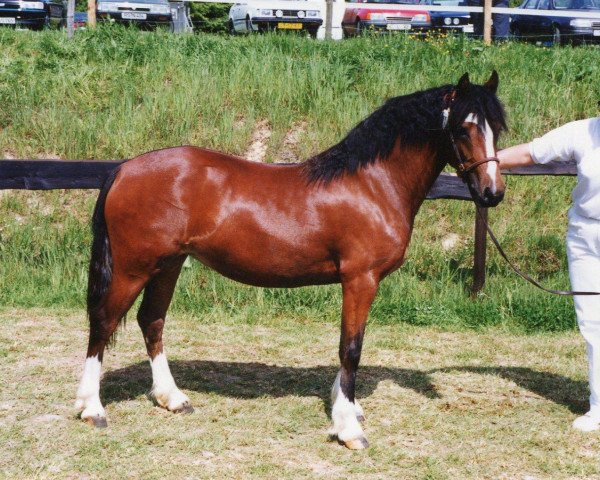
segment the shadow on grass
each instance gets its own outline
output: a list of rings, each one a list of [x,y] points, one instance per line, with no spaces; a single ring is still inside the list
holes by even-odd
[[[330,410],[330,389],[338,371],[338,367],[331,366],[299,367],[279,366],[253,362],[246,363],[205,361],[174,361],[169,362],[172,373],[179,388],[198,392],[213,393],[233,398],[252,399],[267,396],[276,398],[288,396],[316,396],[323,401],[326,411]],[[440,398],[431,381],[425,373],[415,370],[365,366],[360,368],[357,378],[357,398],[370,396],[380,381],[389,379],[404,387],[409,388],[428,398]],[[101,396],[107,404],[131,399],[148,392],[152,381],[149,363],[141,362],[131,366],[108,372],[104,375],[101,386]]]
[[[182,389],[236,398],[251,399],[267,396],[277,398],[287,396],[314,396],[321,398],[327,411],[330,407],[330,388],[339,368],[335,366],[296,367],[269,365],[253,362],[248,363],[205,361],[179,361],[170,361],[171,370],[178,386]],[[484,375],[493,375],[512,381],[521,387],[558,404],[568,407],[571,412],[579,414],[586,411],[588,392],[587,383],[552,373],[536,371],[525,367],[482,367],[460,366],[435,369],[427,371],[369,366],[360,367],[357,379],[357,398],[369,397],[381,381],[390,380],[402,387],[410,389],[430,399],[441,398],[430,375],[437,372],[466,372]],[[141,362],[124,368],[107,372],[102,380],[101,395],[107,404],[135,398],[148,392],[151,384],[151,374],[148,362]]]
[[[575,380],[561,375],[548,372],[538,371],[524,367],[489,367],[457,366],[435,370],[441,372],[463,372],[497,376],[513,382],[522,388],[529,391],[557,404],[565,406],[573,413],[578,414],[585,413],[588,409],[589,388],[587,382]]]

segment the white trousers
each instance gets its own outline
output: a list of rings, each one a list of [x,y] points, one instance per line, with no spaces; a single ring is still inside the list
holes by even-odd
[[[571,286],[574,291],[593,291],[600,292],[600,221],[579,216],[570,211],[569,216],[569,226],[567,236],[567,253]],[[600,416],[600,295],[596,296],[573,296],[579,329],[587,344],[588,372],[590,391],[590,410],[594,416]]]

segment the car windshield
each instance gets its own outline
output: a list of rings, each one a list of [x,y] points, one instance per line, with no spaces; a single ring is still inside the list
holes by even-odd
[[[554,4],[556,9],[582,10],[600,10],[600,0],[555,0]]]

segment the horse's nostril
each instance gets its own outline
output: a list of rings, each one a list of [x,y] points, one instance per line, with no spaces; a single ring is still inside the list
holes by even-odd
[[[503,199],[504,195],[504,191],[500,191],[493,193],[491,188],[487,187],[483,190],[481,199],[484,206],[489,207],[493,207],[499,204]]]

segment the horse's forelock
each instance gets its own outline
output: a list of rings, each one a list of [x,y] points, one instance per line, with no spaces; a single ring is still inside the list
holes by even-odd
[[[486,88],[478,85],[472,85],[469,93],[458,97],[452,106],[450,124],[451,128],[456,128],[463,124],[469,115],[474,115],[477,119],[477,123],[480,130],[485,130],[485,124],[486,120],[492,128],[496,137],[503,131],[507,130],[507,127],[504,108],[497,96]]]

